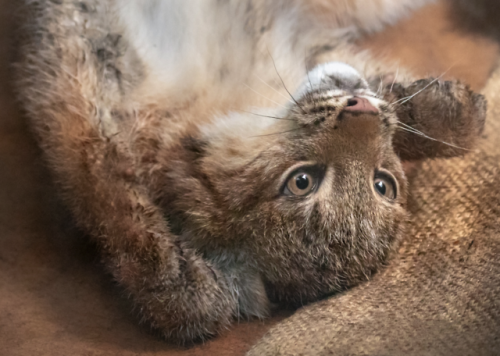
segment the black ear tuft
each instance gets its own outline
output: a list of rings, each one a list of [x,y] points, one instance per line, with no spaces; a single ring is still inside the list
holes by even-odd
[[[398,128],[393,139],[393,145],[396,152],[403,161],[442,157],[451,157],[463,155],[473,148],[475,143],[483,131],[486,114],[486,99],[481,95],[473,92],[468,86],[456,81],[440,81],[430,78],[417,81],[406,87],[400,84],[393,85],[386,92],[385,98],[390,102],[394,103],[399,121]]]

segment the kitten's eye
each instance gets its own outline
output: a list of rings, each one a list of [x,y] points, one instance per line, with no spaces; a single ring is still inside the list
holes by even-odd
[[[316,184],[316,180],[311,174],[303,172],[299,172],[291,176],[288,181],[286,187],[288,192],[293,195],[299,196],[303,196],[311,192],[315,188]]]
[[[394,200],[397,196],[397,185],[395,179],[387,172],[379,172],[375,174],[374,183],[374,188],[377,193],[383,197],[390,200]]]

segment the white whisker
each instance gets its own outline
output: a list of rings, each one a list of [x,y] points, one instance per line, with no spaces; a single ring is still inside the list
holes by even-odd
[[[400,122],[397,123],[405,126],[398,126],[399,129],[421,136],[430,140],[442,143],[451,147],[467,151],[471,151],[472,150],[466,148],[455,145],[454,144],[439,140],[435,139],[412,127]]]
[[[244,83],[243,83],[245,86],[261,97],[279,106],[279,107],[286,108],[286,107],[269,98],[268,98],[251,87],[248,84]]]
[[[254,136],[249,136],[249,138],[265,137],[270,136],[283,134],[293,132],[298,131],[301,129],[299,128],[295,128],[297,129],[293,129],[279,132],[275,132],[267,134],[260,135]]]
[[[407,102],[417,95],[424,91],[425,90],[431,85],[443,77],[455,64],[452,64],[450,67],[439,76],[433,80],[427,85],[423,88],[417,92],[410,96],[402,98],[390,104],[393,105],[394,105],[400,102],[401,102],[400,105],[401,105]]]
[[[270,85],[267,83],[262,79],[255,74],[254,75],[255,77],[264,84],[273,90],[278,94],[284,98],[285,98],[288,102],[289,98]]]
[[[390,93],[392,93],[393,87],[397,79],[399,72],[399,65],[396,72],[396,73],[390,88]]]
[[[376,93],[376,96],[380,96],[382,92],[383,88],[383,81],[381,76],[379,76],[380,81],[378,89]]]
[[[266,115],[254,113],[252,112],[241,110],[241,112],[243,112],[254,115],[262,117],[270,118],[278,120],[294,121],[296,120],[285,118],[281,118],[279,117]]]
[[[415,93],[413,95],[402,98],[390,104],[393,105],[397,104],[401,101],[400,105],[401,105],[407,102],[417,95],[424,91],[425,90],[431,85],[437,81],[441,78],[441,76],[433,80],[423,88]]]
[[[279,73],[274,59],[272,56],[270,51],[268,50],[267,49],[268,54],[270,57],[277,75],[278,75],[279,78],[285,90],[288,94],[290,97],[304,114],[306,114],[305,110],[302,107],[293,96],[287,88],[284,82],[284,81]]]

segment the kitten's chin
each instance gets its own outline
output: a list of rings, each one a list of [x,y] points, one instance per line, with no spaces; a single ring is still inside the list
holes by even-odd
[[[392,256],[392,252],[398,245],[397,241],[393,241],[381,254],[376,257],[359,262],[358,267],[346,266],[340,270],[323,270],[316,268],[304,278],[299,279],[292,279],[285,281],[284,278],[272,282],[268,280],[265,281],[266,292],[271,303],[275,303],[285,307],[293,308],[297,308],[310,303],[322,300],[366,282],[370,280],[373,276],[383,270]]]

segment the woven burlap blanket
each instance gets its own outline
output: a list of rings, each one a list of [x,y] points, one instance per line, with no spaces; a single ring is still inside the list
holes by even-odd
[[[500,69],[496,69],[484,90],[489,110],[485,132],[479,148],[462,158],[432,161],[424,164],[412,180],[410,204],[412,217],[406,240],[401,247],[398,255],[386,269],[369,282],[343,294],[304,308],[269,332],[247,355],[251,356],[278,355],[461,355],[500,355],[500,100]]]

